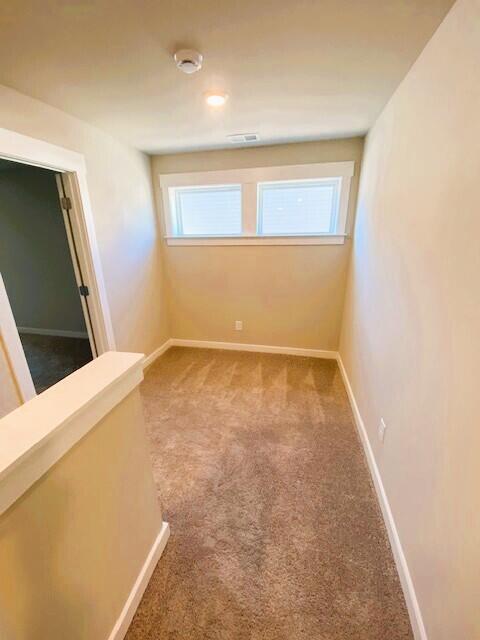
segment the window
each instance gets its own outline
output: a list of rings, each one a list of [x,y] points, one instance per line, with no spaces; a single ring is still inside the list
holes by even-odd
[[[334,234],[338,210],[340,179],[326,179],[314,181],[298,181],[292,182],[284,181],[258,184],[258,234],[263,235],[282,235],[303,234],[307,235],[326,234]]]
[[[191,187],[172,189],[173,201],[171,205],[174,212],[176,236],[198,236],[239,235],[242,231],[241,191],[241,185],[222,185],[209,187]]]
[[[321,164],[300,165],[166,175],[160,177],[164,209],[165,234],[168,244],[340,244],[344,243],[349,197],[350,183],[354,168],[353,161]]]

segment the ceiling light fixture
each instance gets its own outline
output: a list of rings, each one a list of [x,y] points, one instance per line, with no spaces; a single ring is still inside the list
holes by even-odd
[[[227,99],[227,95],[222,93],[210,93],[206,95],[206,101],[209,106],[216,107],[220,107],[224,105]]]

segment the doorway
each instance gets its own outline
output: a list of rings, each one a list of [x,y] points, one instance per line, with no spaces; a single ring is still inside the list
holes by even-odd
[[[98,354],[88,297],[89,291],[84,279],[76,242],[71,200],[67,194],[67,186],[61,174],[52,170],[7,160],[0,159],[0,271],[28,366],[36,391],[40,393],[93,359]]]

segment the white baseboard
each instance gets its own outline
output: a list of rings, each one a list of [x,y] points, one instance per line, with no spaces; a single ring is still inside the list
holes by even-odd
[[[132,589],[119,617],[107,640],[123,640],[126,634],[152,574],[167,543],[170,533],[168,523],[163,522],[160,532],[157,537],[134,584]]]
[[[143,364],[143,368],[145,369],[155,362],[154,361],[169,349],[172,344],[172,339],[168,339],[168,340],[164,342],[161,346],[154,350],[150,355],[145,357]]]
[[[148,367],[172,346],[213,349],[255,352],[271,353],[329,359],[337,359],[337,352],[333,351],[291,347],[261,345],[237,343],[182,339],[176,338],[170,338],[154,351],[149,356],[145,357],[143,365],[144,369]]]
[[[337,360],[350,402],[356,425],[365,453],[374,485],[383,515],[399,577],[402,587],[415,640],[428,640],[428,638],[413,583],[388,499],[369,439],[367,431],[359,410],[349,379],[340,354],[338,354]]]
[[[17,327],[19,334],[29,334],[51,336],[65,337],[76,338],[83,338],[88,339],[88,335],[87,332],[65,330],[59,329],[48,329],[28,327]]]
[[[169,346],[175,346],[214,349],[255,352],[280,354],[311,357],[330,359],[337,359],[337,351],[290,347],[250,344],[212,341],[195,340],[172,338]]]

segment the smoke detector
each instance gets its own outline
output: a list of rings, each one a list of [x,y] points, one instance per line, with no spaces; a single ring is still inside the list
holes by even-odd
[[[187,74],[192,74],[200,70],[202,66],[203,59],[203,55],[197,51],[188,49],[183,49],[178,51],[174,54],[174,58],[177,68],[183,72]]]

